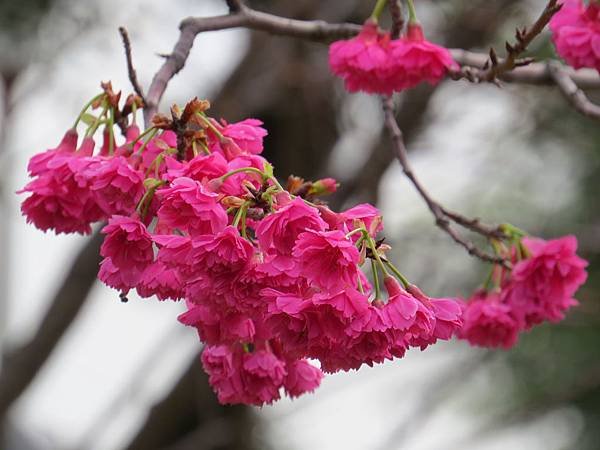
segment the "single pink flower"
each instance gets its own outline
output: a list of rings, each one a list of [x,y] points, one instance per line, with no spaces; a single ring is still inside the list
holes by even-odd
[[[358,272],[359,253],[353,242],[345,237],[344,233],[338,230],[330,231],[320,231],[308,230],[298,235],[293,251],[293,255],[298,262],[300,274],[325,289],[333,289],[345,286],[356,287]]]
[[[427,82],[432,85],[438,84],[446,75],[449,71],[458,69],[458,66],[447,49],[427,41],[424,37],[422,27],[418,24],[409,24],[406,37],[392,41],[390,45],[390,58],[393,62],[393,90],[400,91],[411,88],[423,82]]]
[[[227,162],[221,154],[217,153],[213,153],[209,155],[198,155],[189,161],[183,162],[179,162],[173,159],[167,160],[167,172],[163,178],[173,182],[176,178],[185,177],[190,178],[204,184],[210,180],[222,176],[228,171]]]
[[[576,255],[577,241],[574,236],[566,236],[561,238],[547,241],[535,238],[524,238],[523,243],[532,255],[516,263],[513,269],[510,284],[505,288],[507,301],[511,306],[524,320],[527,328],[546,320],[555,322],[563,319],[565,311],[578,303],[572,297],[580,286],[586,281],[587,277],[586,269],[588,262]]]
[[[145,268],[139,283],[136,287],[138,294],[142,297],[147,298],[155,295],[160,300],[164,300],[168,299],[175,300],[180,300],[183,296],[183,283],[180,276],[176,270],[166,267],[161,261],[156,261]]]
[[[244,386],[241,375],[241,362],[242,356],[240,351],[235,352],[229,347],[222,344],[217,346],[206,346],[202,353],[201,358],[203,366],[209,377],[209,382],[217,394],[218,399],[221,404],[228,404],[245,403]]]
[[[232,140],[241,152],[240,154],[260,154],[263,150],[263,139],[268,134],[266,129],[262,128],[263,122],[256,119],[246,119],[240,122],[230,124],[226,122],[219,123],[213,120],[213,123],[223,136]],[[209,129],[208,135],[209,137],[209,147],[212,152],[221,152],[227,156],[228,149],[224,149],[221,140]],[[231,155],[232,157],[238,155]]]
[[[292,397],[298,397],[303,394],[314,391],[319,385],[324,375],[322,371],[308,362],[307,360],[302,359],[287,363],[287,375],[284,381],[284,386],[287,393]]]
[[[105,263],[107,272],[113,272],[107,269],[116,267],[124,284],[130,288],[134,288],[140,281],[144,272],[152,262],[154,257],[152,246],[152,239],[143,223],[136,219],[128,217],[115,215],[109,219],[109,223],[101,230],[106,236],[100,250],[100,254],[106,259],[110,259],[110,263]]]
[[[261,248],[265,253],[275,255],[287,257],[291,260],[292,251],[299,234],[308,230],[316,230],[321,231],[326,228],[326,224],[320,217],[316,209],[310,206],[306,205],[302,199],[297,198],[288,204],[262,219],[256,229],[256,234]]]
[[[550,27],[553,33],[553,40],[558,54],[570,65],[577,69],[586,67],[595,69],[600,72],[600,5],[591,0],[587,8],[581,0],[564,1],[563,7],[555,14],[550,23]]]
[[[472,345],[483,347],[511,349],[517,342],[519,334],[521,330],[518,322],[515,318],[509,305],[502,303],[499,294],[480,292],[474,295],[466,305],[462,316],[464,323],[458,334],[459,338],[467,340]]]
[[[246,390],[246,403],[260,406],[264,404],[270,404],[281,397],[279,392],[287,374],[285,363],[273,354],[265,350],[259,350],[251,353],[245,353],[244,356],[242,377]]]
[[[62,151],[55,151],[50,158],[36,161],[30,169],[41,174],[16,193],[28,193],[32,194],[21,204],[21,211],[26,217],[28,223],[32,223],[41,230],[53,229],[57,233],[80,233],[87,234],[91,233],[91,223],[101,220],[105,215],[96,202],[92,195],[89,185],[89,180],[85,175],[89,168],[97,162],[97,158],[81,156],[77,153]]]
[[[38,176],[48,172],[48,162],[59,154],[64,154],[75,153],[77,147],[78,135],[76,129],[69,129],[65,134],[57,147],[35,155],[29,160],[28,166],[28,170],[31,176]]]
[[[390,80],[391,59],[389,51],[390,43],[389,33],[381,33],[376,23],[369,20],[364,25],[359,35],[351,39],[338,41],[331,44],[329,48],[329,64],[333,73],[344,80],[345,88],[350,92],[360,91],[379,94],[391,95],[395,89]]]
[[[187,232],[191,235],[209,234],[218,232],[224,229],[228,221],[227,213],[218,201],[218,195],[209,191],[200,182],[184,177],[174,180],[169,187],[158,190],[156,194],[162,203],[157,212],[161,225]]]
[[[115,214],[124,215],[128,215],[133,213],[137,205],[144,193],[144,177],[142,173],[132,168],[124,157],[119,156],[111,158],[99,160],[97,164],[92,165],[86,175],[90,178],[90,187],[96,201],[108,217]]]

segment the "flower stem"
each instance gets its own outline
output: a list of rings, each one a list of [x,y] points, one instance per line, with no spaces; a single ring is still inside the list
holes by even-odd
[[[88,129],[86,133],[86,137],[90,137],[93,136],[101,124],[102,122],[102,117],[104,117],[109,107],[107,102],[105,101],[101,112],[98,116],[94,122]]]
[[[103,94],[105,93],[99,94],[86,103],[77,118],[73,126],[74,130],[78,125],[82,118],[86,113],[90,106],[101,98],[106,94]]]
[[[115,113],[113,108],[111,108],[110,111],[109,119],[108,123],[109,133],[109,155],[113,155],[114,151],[114,127]]]
[[[377,265],[374,260],[371,260],[371,266],[373,274],[374,285],[375,289],[375,300],[377,300],[381,298],[381,291],[379,282],[379,278]]]
[[[150,134],[148,138],[144,142],[137,152],[137,154],[141,155],[143,151],[151,140],[153,139],[156,134],[157,134],[158,130],[157,128],[149,128],[149,130],[153,130],[148,134]],[[147,133],[147,131],[146,131],[141,135],[139,136],[138,137],[132,144],[133,144],[138,141],[141,136]]]
[[[373,21],[377,23],[386,5],[388,0],[377,0],[376,4],[370,17]]]
[[[405,277],[391,262],[387,261],[385,263],[396,276],[400,281],[403,284],[404,288],[409,288],[407,287],[411,284],[410,283],[406,277]]]
[[[407,4],[409,12],[409,24],[418,24],[419,22],[417,18],[416,11],[413,1],[414,0],[407,0]]]
[[[363,235],[374,257],[382,271],[384,275],[388,276],[389,274],[384,263],[383,262],[377,250],[375,243],[370,235],[366,229],[363,229]]]
[[[227,173],[220,177],[220,180],[223,182],[227,180],[230,177],[239,173],[255,173],[264,177],[264,172],[259,169],[252,167],[243,167],[231,171]]]

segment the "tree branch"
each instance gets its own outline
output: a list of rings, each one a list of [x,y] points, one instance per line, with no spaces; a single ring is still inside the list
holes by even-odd
[[[581,89],[577,85],[569,75],[561,66],[562,65],[553,62],[548,64],[549,71],[556,85],[562,94],[575,109],[582,114],[592,119],[600,120],[600,106],[592,103]]]
[[[560,10],[562,5],[558,4],[558,0],[550,0],[541,14],[531,27],[516,30],[516,37],[517,43],[512,45],[506,42],[507,56],[501,63],[497,60],[494,49],[490,49],[490,68],[479,75],[479,81],[494,82],[502,74],[510,71],[516,68],[519,64],[518,58],[526,50],[528,46],[544,29],[556,12]],[[523,64],[528,64],[532,61],[528,61]]]
[[[144,100],[143,90],[137,78],[137,74],[133,64],[131,48],[131,44],[128,33],[124,26],[119,27],[119,32],[121,35],[125,52],[127,62],[128,72],[129,79],[131,83],[136,94],[143,100]]]
[[[167,57],[163,65],[155,75],[148,91],[144,113],[145,123],[149,125],[151,117],[156,113],[161,99],[171,78],[183,68],[188,57],[196,36],[201,32],[221,30],[241,27],[268,32],[273,34],[326,42],[332,40],[351,37],[359,33],[361,25],[346,23],[335,24],[319,20],[308,21],[286,18],[253,10],[237,0],[228,3],[233,13],[226,15],[211,17],[190,17],[183,20],[180,25],[180,35],[172,51]],[[525,67],[516,67],[518,63],[517,58],[551,18],[550,12],[556,8],[556,0],[551,0],[537,22],[527,31],[518,31],[519,41],[505,60],[499,61],[497,67],[491,72],[480,73],[478,69],[466,68],[459,73],[450,74],[450,78],[468,78],[468,79],[497,77],[508,81],[535,84],[551,83],[552,79],[543,63],[529,64]],[[477,66],[485,66],[486,56],[477,54],[454,48],[451,52],[456,61],[462,65],[468,62],[481,62]],[[600,88],[600,77],[587,72],[581,76],[573,76],[573,81],[582,87]]]
[[[508,266],[508,263],[502,258],[484,252],[479,249],[471,242],[461,237],[451,225],[450,220],[459,219],[455,222],[465,227],[488,238],[496,238],[503,234],[500,229],[481,225],[478,219],[469,219],[456,213],[450,213],[436,201],[432,198],[425,188],[418,179],[414,173],[407,157],[407,150],[404,143],[402,132],[398,125],[394,115],[394,108],[392,98],[388,97],[383,99],[383,107],[385,118],[385,125],[391,137],[396,156],[402,168],[404,173],[411,182],[427,205],[434,217],[436,225],[448,234],[457,243],[465,248],[468,253],[479,258],[484,261]]]

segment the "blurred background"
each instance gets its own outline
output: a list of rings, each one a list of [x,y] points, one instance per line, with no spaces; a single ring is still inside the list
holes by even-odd
[[[9,450],[76,449],[346,449],[600,449],[600,191],[600,127],[570,109],[557,91],[551,87],[474,85],[448,81],[435,88],[421,87],[400,96],[399,118],[416,172],[435,198],[450,208],[496,223],[510,222],[546,239],[573,232],[579,238],[581,254],[591,261],[589,282],[578,294],[581,303],[561,325],[544,325],[523,336],[519,346],[508,352],[481,352],[461,342],[440,343],[424,352],[411,351],[403,360],[327,377],[316,393],[261,408],[219,407],[199,364],[197,334],[175,321],[184,305],[135,298],[123,305],[116,293],[97,282],[98,238],[48,235],[26,224],[19,211],[20,197],[14,193],[27,182],[26,164],[31,155],[56,145],[85,102],[98,92],[100,80],[112,80],[115,88],[130,92],[118,25],[129,29],[138,76],[145,88],[178,37],[178,21],[189,15],[211,15],[227,13],[223,0],[102,0],[0,0],[0,351],[0,448]],[[402,174],[383,131],[378,98],[347,94],[327,70],[327,46],[241,30],[230,30],[199,35],[185,69],[171,81],[161,108],[196,97],[211,99],[214,114],[235,122],[247,117],[261,118],[269,131],[265,153],[281,178],[291,173],[308,178],[335,176],[343,185],[330,202],[336,209],[367,201],[378,204],[385,216],[386,236],[404,273],[431,295],[466,296],[483,280],[487,267],[470,257],[435,226],[426,208]],[[446,46],[485,51],[492,45],[501,50],[518,25],[530,23],[544,6],[544,0],[419,0],[416,6],[429,38]],[[360,22],[370,13],[373,1],[346,0],[342,2],[253,0],[255,8],[291,17]],[[554,57],[547,33],[530,48],[540,58]],[[600,101],[600,93],[588,93]]]

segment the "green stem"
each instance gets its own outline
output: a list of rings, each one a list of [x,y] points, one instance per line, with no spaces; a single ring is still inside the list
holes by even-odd
[[[142,219],[144,218],[150,205],[152,199],[156,190],[163,185],[166,184],[166,181],[157,181],[155,184],[147,189],[137,206],[136,209]]]
[[[245,201],[240,207],[237,211],[233,222],[233,227],[237,227],[242,219],[244,215],[244,211],[247,207],[247,203]]]
[[[100,94],[99,94],[86,103],[77,118],[73,126],[73,129],[77,129],[76,128],[84,115],[85,115],[90,106],[105,95],[104,93]]]
[[[141,155],[143,151],[146,147],[148,144],[154,137],[158,132],[158,128],[151,128],[148,130],[153,130],[150,133],[149,137],[144,142],[137,152],[138,155]],[[140,135],[134,142],[132,146],[132,149],[135,142],[139,141]],[[146,134],[146,132],[143,133]]]
[[[204,114],[199,112],[197,114],[203,121],[212,132],[215,133],[220,140],[224,139],[224,137],[222,133],[214,126],[208,117]]]
[[[380,299],[381,297],[381,291],[379,281],[379,277],[378,273],[377,266],[374,260],[371,260],[371,266],[373,274],[374,285],[375,289],[375,300]]]
[[[409,22],[410,24],[414,24],[419,23],[418,18],[417,20],[416,10],[414,5],[413,0],[407,0],[407,4],[409,12]]]
[[[357,277],[357,282],[358,288],[360,293],[364,295],[365,293],[364,289],[360,276]]]
[[[236,169],[229,172],[220,177],[220,180],[223,182],[227,180],[230,177],[239,173],[255,173],[261,175],[261,178],[265,176],[264,172],[256,168],[252,167],[241,167],[243,168]]]
[[[389,276],[389,274],[386,268],[386,267],[377,251],[375,243],[370,235],[366,229],[363,229],[363,235],[375,258],[384,275]]]
[[[358,233],[362,233],[365,231],[361,228],[357,228],[352,231],[348,233],[345,235],[346,239],[348,239],[352,236]]]
[[[400,281],[403,284],[404,288],[408,288],[410,284],[410,283],[406,277],[390,262],[386,260],[386,264],[394,274]]]
[[[246,220],[247,212],[249,207],[249,203],[245,203],[242,207],[243,212],[242,210],[241,227],[241,234],[243,238],[248,239],[247,232]]]
[[[105,102],[103,106],[103,108],[101,112],[94,122],[88,129],[86,133],[86,137],[88,137],[93,136],[102,122],[102,118],[106,113],[108,111],[108,107],[109,107],[107,102]]]
[[[373,21],[377,23],[386,5],[388,0],[377,0],[376,4],[370,17]]]
[[[145,130],[138,136],[135,139],[128,143],[132,148],[133,150],[134,145],[148,134],[155,130],[158,130],[154,127],[151,127]]]
[[[109,128],[109,155],[113,155],[114,151],[114,125],[115,113],[113,108],[111,108],[110,111],[108,126]]]

